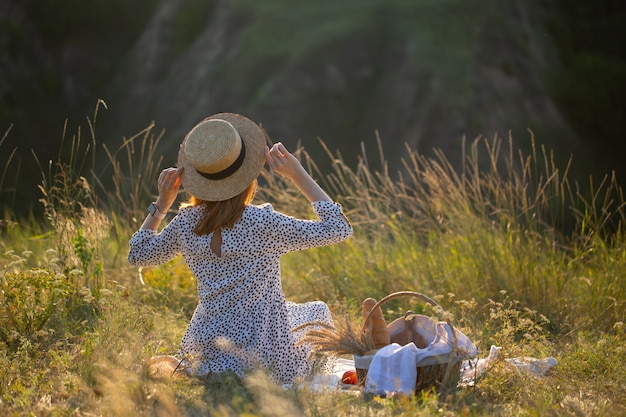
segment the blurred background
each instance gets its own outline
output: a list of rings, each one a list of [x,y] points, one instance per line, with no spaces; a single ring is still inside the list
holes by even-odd
[[[59,157],[59,147],[67,120],[66,141],[80,129],[84,141],[91,141],[88,118],[93,122],[96,103],[102,99],[95,128],[97,144],[114,149],[152,123],[162,138],[159,144],[164,166],[176,164],[177,148],[185,133],[204,117],[219,112],[239,112],[262,124],[273,141],[283,141],[291,150],[301,143],[324,170],[326,161],[319,137],[349,163],[356,163],[362,144],[373,166],[380,160],[376,138],[377,131],[391,172],[401,171],[406,145],[427,155],[440,148],[453,164],[461,164],[463,140],[513,138],[514,146],[529,153],[532,140],[555,151],[555,160],[564,167],[573,154],[573,174],[583,181],[591,174],[598,178],[614,170],[623,183],[626,178],[626,3],[614,0],[283,0],[0,0],[0,139],[2,179],[0,211],[8,207],[38,210],[37,185],[42,179],[34,154],[43,166]]]

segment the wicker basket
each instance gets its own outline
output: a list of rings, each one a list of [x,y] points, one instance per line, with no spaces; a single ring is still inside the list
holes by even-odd
[[[462,356],[453,349],[450,353],[434,356],[425,357],[417,363],[417,373],[415,391],[417,393],[434,389],[440,393],[446,393],[456,389],[460,375],[460,369],[462,360]],[[363,324],[363,331],[366,332],[372,311],[393,299],[401,297],[412,297],[419,298],[436,307],[441,308],[439,304],[430,298],[418,292],[406,291],[402,291],[390,294],[378,301],[366,318]],[[368,370],[374,354],[366,356],[355,356],[354,358],[359,384],[364,385]]]

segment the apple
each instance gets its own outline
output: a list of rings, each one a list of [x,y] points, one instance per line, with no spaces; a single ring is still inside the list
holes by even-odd
[[[355,385],[358,383],[358,379],[356,370],[347,370],[342,376],[342,380],[341,378],[342,383],[347,384]]]

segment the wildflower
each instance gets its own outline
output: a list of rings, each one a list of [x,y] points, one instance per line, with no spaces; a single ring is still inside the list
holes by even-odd
[[[105,288],[100,290],[100,295],[103,297],[105,297],[113,295],[113,292],[110,290]]]
[[[59,288],[55,288],[53,291],[54,296],[58,297],[62,297],[65,296],[65,291]]]
[[[39,330],[35,332],[34,335],[37,338],[43,338],[47,336],[48,336],[49,332],[46,330]]]
[[[78,293],[78,295],[82,297],[83,301],[86,303],[90,303],[94,301],[95,299],[92,294],[90,289],[86,287],[83,287]]]

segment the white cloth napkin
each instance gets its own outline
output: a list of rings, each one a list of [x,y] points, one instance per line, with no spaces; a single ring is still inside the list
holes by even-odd
[[[428,356],[432,356],[450,353],[455,345],[456,347],[456,352],[469,358],[474,358],[478,353],[478,349],[468,337],[454,327],[454,331],[447,322],[438,322],[436,325],[435,336],[433,340],[426,349],[420,349],[420,355],[418,361]]]
[[[377,394],[385,394],[395,392],[410,395],[415,389],[417,374],[417,355],[418,349],[415,344],[412,342],[403,346],[393,343],[382,348],[377,351],[372,360],[368,371],[365,383],[365,391]]]

